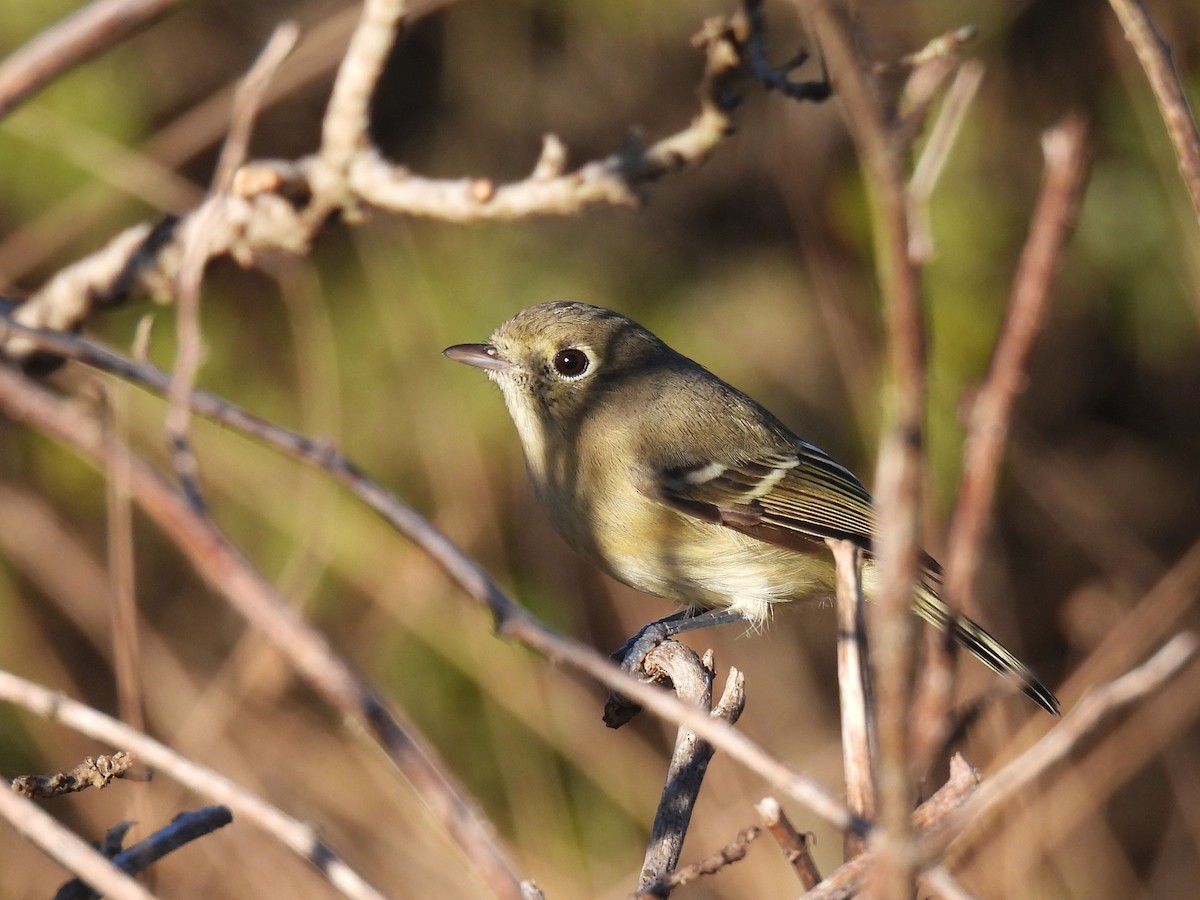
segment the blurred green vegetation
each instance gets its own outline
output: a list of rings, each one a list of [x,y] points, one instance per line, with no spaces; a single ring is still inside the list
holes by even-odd
[[[528,493],[516,438],[495,390],[438,354],[447,344],[479,340],[522,306],[562,297],[617,307],[775,410],[785,422],[871,479],[886,366],[869,225],[854,151],[834,106],[797,105],[747,84],[737,131],[701,169],[648,188],[642,209],[598,209],[578,218],[466,226],[377,215],[364,225],[333,224],[307,260],[273,260],[268,274],[215,263],[204,286],[202,385],[276,423],[333,439],[355,462],[429,516],[546,621],[606,651],[670,606],[609,583],[571,555],[545,523]],[[1200,534],[1200,235],[1145,80],[1106,5],[1058,0],[857,4],[864,48],[890,60],[963,23],[981,27],[969,50],[988,70],[931,206],[936,252],[924,275],[930,333],[928,546],[939,550],[961,471],[963,403],[985,373],[1041,177],[1040,131],[1075,109],[1093,126],[1091,181],[1028,377],[978,591],[989,625],[1053,684],[1062,681]],[[600,692],[489,634],[490,624],[430,562],[320,475],[209,423],[194,425],[204,485],[219,524],[431,738],[551,897],[626,896],[634,882],[672,736],[650,721],[613,734],[599,724]],[[701,60],[688,38],[725,3],[457,3],[415,24],[397,49],[374,103],[373,131],[385,152],[422,174],[520,179],[533,167],[544,132],[561,135],[575,164],[614,152],[632,130],[654,139],[690,119]],[[134,533],[138,599],[148,643],[143,669],[150,731],[308,819],[376,884],[394,896],[477,896],[468,868],[381,759],[347,733],[195,575],[166,540],[138,516]],[[26,292],[130,223],[174,211],[147,201],[160,156],[201,196],[222,132],[179,123],[247,68],[275,21],[296,17],[310,34],[350,8],[333,0],[188,3],[132,40],[69,74],[0,124],[0,284]],[[110,588],[102,580],[84,597],[54,579],[58,569],[104,572],[107,534],[104,479],[47,439],[0,418],[0,486],[34,504],[17,519],[0,511],[0,666],[112,711],[115,695],[103,631]],[[968,861],[962,881],[984,896],[1178,896],[1200,873],[1194,824],[1200,755],[1196,686],[1144,732],[1145,759],[1096,789],[1093,805],[1072,794],[1055,835],[1006,836]],[[832,786],[841,783],[830,612],[783,610],[767,635],[699,634],[692,643],[748,673],[747,732]],[[326,896],[319,879],[235,825],[165,871],[160,884],[170,896]],[[710,854],[748,823],[765,786],[717,756],[684,857]],[[310,62],[313,77],[263,114],[252,145],[256,156],[293,156],[314,149],[333,70]],[[0,772],[57,771],[101,747],[1,708]],[[130,440],[161,462],[163,402],[70,366],[52,382],[95,402],[126,394]],[[797,890],[788,868],[764,839],[746,860],[685,896],[786,897]],[[137,804],[162,823],[177,809],[151,785],[64,800],[63,814],[93,838]],[[141,300],[94,317],[87,333],[126,349],[142,316],[154,316],[149,358],[168,369],[174,360],[174,311]],[[1200,6],[1151,3],[1195,105],[1200,95]],[[42,894],[61,877],[10,832],[0,836],[0,897]],[[992,707],[963,748],[977,766],[1003,754],[1027,708],[1008,698]],[[0,51],[8,52],[76,4],[0,5]],[[769,4],[772,58],[786,59],[802,36],[791,5]],[[798,809],[796,825],[819,834],[818,862],[829,871],[840,857],[840,838]],[[970,663],[963,670],[964,697],[993,683]],[[25,545],[54,524],[56,542]]]

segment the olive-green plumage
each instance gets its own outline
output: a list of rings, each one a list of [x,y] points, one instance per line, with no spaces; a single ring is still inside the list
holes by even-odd
[[[635,588],[691,607],[730,609],[757,627],[768,618],[773,603],[829,599],[834,595],[835,565],[823,542],[827,536],[851,540],[865,549],[864,594],[871,597],[877,579],[870,555],[874,518],[871,496],[855,475],[817,448],[795,436],[767,410],[631,320],[613,311],[580,303],[554,302],[531,306],[500,326],[486,345],[458,345],[445,351],[450,358],[485,369],[501,390],[520,437],[535,494],[556,528],[580,553],[614,577]],[[1057,715],[1058,701],[1027,668],[979,625],[960,615],[953,621],[939,596],[940,568],[927,556],[915,594],[914,611],[943,629],[995,670],[1015,677],[1038,704]]]

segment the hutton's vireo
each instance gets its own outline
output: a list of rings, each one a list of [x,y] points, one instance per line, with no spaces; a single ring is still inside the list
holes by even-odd
[[[773,603],[832,598],[836,571],[824,538],[848,539],[864,549],[863,588],[868,599],[877,581],[869,554],[875,521],[870,494],[852,473],[816,447],[795,436],[768,411],[622,314],[582,303],[552,302],[531,306],[497,328],[487,344],[462,344],[444,350],[448,358],[483,369],[500,388],[520,437],[535,494],[554,526],[578,552],[626,585],[708,612],[695,620],[765,622]],[[1012,654],[980,625],[961,615],[953,616],[938,595],[942,575],[935,561],[926,556],[914,592],[914,611],[936,626],[950,629],[954,638],[993,669],[1016,678],[1033,701],[1057,715],[1058,699]]]

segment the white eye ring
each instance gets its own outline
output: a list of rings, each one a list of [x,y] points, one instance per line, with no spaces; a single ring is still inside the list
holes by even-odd
[[[553,368],[558,375],[567,380],[574,380],[584,377],[589,371],[592,364],[592,359],[590,355],[585,349],[577,347],[567,347],[557,352],[552,361]]]

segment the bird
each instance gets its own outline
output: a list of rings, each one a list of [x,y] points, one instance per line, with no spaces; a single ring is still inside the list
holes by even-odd
[[[675,601],[682,609],[642,630],[652,643],[691,628],[738,621],[760,630],[778,603],[831,600],[835,595],[836,569],[826,539],[848,540],[863,550],[862,593],[869,601],[878,589],[878,574],[872,554],[876,519],[871,493],[849,469],[793,432],[765,408],[621,313],[580,302],[552,301],[527,307],[496,328],[487,343],[454,345],[443,350],[445,357],[483,370],[499,388],[518,434],[534,494],[554,527],[579,554],[617,580],[637,590]],[[934,558],[922,553],[914,586],[913,610],[997,672],[1014,680],[1035,703],[1054,716],[1061,713],[1058,699],[1012,652],[978,623],[949,607],[941,596],[942,570]],[[633,637],[618,654],[634,648]]]

